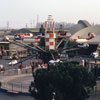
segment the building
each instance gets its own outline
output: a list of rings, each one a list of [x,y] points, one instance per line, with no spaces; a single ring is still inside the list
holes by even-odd
[[[78,23],[69,28],[69,31],[72,35],[77,32],[83,29],[91,26],[89,22],[85,20],[79,20]]]

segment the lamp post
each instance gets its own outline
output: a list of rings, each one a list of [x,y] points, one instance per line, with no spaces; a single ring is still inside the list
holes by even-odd
[[[96,77],[98,80],[98,67],[96,57],[95,59],[95,71]]]
[[[56,93],[54,91],[53,94],[52,100],[55,100],[55,97]]]

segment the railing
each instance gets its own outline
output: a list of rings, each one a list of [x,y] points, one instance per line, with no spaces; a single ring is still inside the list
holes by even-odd
[[[8,90],[6,91],[10,91],[25,92],[29,92],[29,87],[31,83],[25,83],[21,82],[23,83],[19,82],[15,82],[11,81],[14,79],[14,80],[20,78],[27,77],[28,76],[32,76],[32,74],[31,67],[27,67],[27,68],[20,69],[16,69],[8,70],[0,72],[0,76],[1,88]]]
[[[12,69],[4,71],[2,71],[0,72],[0,76],[9,76],[22,74],[27,74],[32,73],[31,67],[26,67],[28,68],[18,69]]]
[[[2,84],[1,88],[8,90],[6,91],[11,91],[24,92],[29,92],[29,88],[30,84],[17,83],[12,83],[2,82]]]

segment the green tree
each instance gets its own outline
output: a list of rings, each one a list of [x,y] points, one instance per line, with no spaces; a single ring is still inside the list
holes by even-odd
[[[41,27],[39,30],[40,34],[41,32],[43,36],[45,32],[45,30],[43,26],[42,24]]]
[[[84,100],[89,97],[88,94],[88,89],[93,88],[93,87],[96,83],[96,82],[95,78],[91,72],[87,72],[89,71],[85,68],[80,67],[76,62],[76,64],[70,63],[64,62],[66,63],[60,63],[53,65],[51,65],[49,71],[46,69],[41,69],[37,70],[34,74],[33,72],[34,81],[32,85],[35,88],[31,90],[31,94],[36,98],[40,100],[51,100],[52,98],[52,93],[54,92],[56,93],[55,98],[57,100]]]

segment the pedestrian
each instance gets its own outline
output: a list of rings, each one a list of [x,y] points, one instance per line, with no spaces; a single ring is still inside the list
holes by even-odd
[[[42,63],[41,66],[43,68],[45,68],[44,63]]]
[[[26,64],[25,71],[27,75],[28,72],[28,66]]]
[[[82,59],[82,65],[84,68],[85,63],[84,59]]]
[[[3,71],[5,71],[5,66],[3,64]]]
[[[2,85],[2,82],[0,82],[0,89]]]
[[[84,63],[85,65],[84,60],[81,56],[80,58],[80,66],[84,67]]]
[[[18,71],[18,75],[22,74],[21,73],[21,71],[19,67],[17,70]]]
[[[2,59],[2,51],[0,51],[0,59]]]
[[[35,68],[35,65],[34,61],[31,65],[32,71],[33,72]]]
[[[84,66],[87,67],[87,64],[88,62],[86,58],[84,61]]]
[[[47,68],[47,64],[45,62],[45,68]]]
[[[23,66],[21,61],[19,68],[22,70]]]
[[[47,65],[47,70],[50,71],[50,64]]]
[[[36,52],[36,59],[38,59],[38,52]]]
[[[39,65],[38,63],[38,69],[42,68],[41,67],[40,63]]]
[[[3,71],[4,70],[4,66],[2,65],[0,65],[0,71]]]

